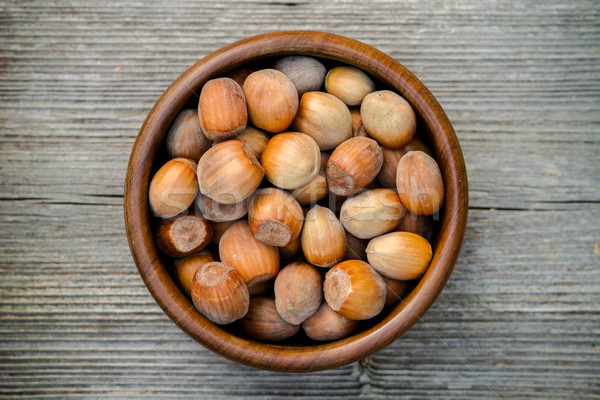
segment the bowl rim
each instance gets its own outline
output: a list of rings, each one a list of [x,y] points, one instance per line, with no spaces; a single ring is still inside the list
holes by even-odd
[[[179,76],[159,98],[145,120],[134,143],[128,165],[124,191],[124,211],[126,231],[132,255],[144,283],[163,311],[186,333],[205,347],[229,359],[258,368],[276,371],[295,372],[317,371],[341,366],[357,361],[385,347],[412,327],[431,306],[444,287],[453,269],[461,247],[466,227],[468,210],[468,189],[466,169],[458,139],[448,118],[438,102],[422,82],[400,63],[382,52],[362,42],[332,33],[312,31],[276,31],[246,38],[219,49],[200,60]],[[281,57],[286,55],[304,55],[333,60],[362,69],[398,92],[412,105],[424,126],[441,169],[445,186],[445,202],[441,214],[440,229],[430,267],[411,292],[383,318],[371,327],[347,338],[331,342],[300,347],[263,343],[231,334],[209,321],[197,312],[172,279],[157,250],[150,224],[151,216],[147,195],[153,161],[172,121],[188,100],[195,95],[206,81],[242,65],[268,57]]]

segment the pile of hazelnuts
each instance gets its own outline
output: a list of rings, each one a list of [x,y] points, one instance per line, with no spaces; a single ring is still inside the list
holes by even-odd
[[[377,90],[375,83],[363,70],[342,64],[327,69],[321,61],[308,56],[288,56],[263,69],[239,68],[226,76],[208,80],[201,89],[197,109],[181,110],[166,135],[166,151],[170,159],[158,169],[149,186],[149,205],[157,220],[155,235],[159,249],[174,260],[173,275],[183,291],[189,295],[198,311],[213,323],[224,325],[234,323],[250,337],[266,341],[279,341],[294,336],[301,328],[309,338],[319,341],[336,340],[352,334],[362,321],[376,317],[386,306],[400,300],[409,283],[425,274],[433,255],[430,242],[435,226],[434,217],[443,204],[444,188],[441,172],[427,145],[415,135],[418,121],[410,104],[393,90]]]

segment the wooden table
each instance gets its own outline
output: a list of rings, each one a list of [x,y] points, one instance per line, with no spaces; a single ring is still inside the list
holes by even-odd
[[[49,1],[4,1],[0,3],[0,393],[3,398],[152,398],[254,398],[551,399],[600,398],[600,3],[596,1],[378,1],[249,1],[176,2]],[[124,231],[122,200],[126,165],[134,139],[148,111],[165,88],[190,65],[207,54],[231,42],[253,34],[284,29],[324,30],[353,37],[392,55],[424,81],[445,108],[461,140],[469,174],[471,203],[469,224],[461,256],[446,289],[420,323],[392,345],[359,363],[319,373],[292,375],[256,370],[230,362],[208,351],[186,336],[164,315],[145,288],[132,261]]]

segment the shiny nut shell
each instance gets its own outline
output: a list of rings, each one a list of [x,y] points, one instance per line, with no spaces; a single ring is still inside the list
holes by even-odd
[[[192,299],[195,306],[203,315],[211,321],[218,324],[228,324],[241,318],[248,312],[250,299],[248,289],[246,284],[239,273],[235,269],[220,262],[210,262],[199,267],[194,277],[192,288]]]
[[[229,140],[218,144],[211,148],[202,156],[198,164],[197,175],[200,192],[218,202],[225,204],[232,204],[240,202],[247,198],[259,185],[264,175],[264,170],[258,161],[254,153],[245,142],[238,140]]]
[[[199,267],[207,263],[216,261],[215,260],[211,253],[207,250],[203,250],[203,251],[189,255],[186,257],[175,260],[175,275],[180,286],[186,294],[191,295],[191,290],[194,276]]]
[[[296,334],[300,330],[300,325],[293,325],[283,320],[277,311],[274,300],[266,297],[253,297],[250,302],[250,306],[247,314],[239,322],[241,329],[249,336],[255,339],[267,341],[282,341]]]
[[[391,231],[397,226],[405,211],[398,196],[393,190],[381,188],[366,191],[345,200],[340,211],[340,221],[346,230],[355,236],[361,239],[369,239]]]
[[[422,215],[430,215],[436,213],[442,206],[444,199],[444,185],[441,173],[439,167],[433,158],[421,151],[412,151],[405,154],[399,162],[396,179],[396,184],[399,196],[406,209],[415,214]]]
[[[294,119],[298,109],[298,94],[293,82],[282,72],[272,69],[266,69],[254,72],[248,76],[244,82],[243,89],[246,99],[248,110],[249,118],[253,125],[260,129],[275,133],[284,131],[288,128]]]
[[[411,140],[415,133],[416,129],[416,116],[413,109],[406,100],[396,93],[388,90],[384,90],[371,93],[365,97],[361,105],[361,115],[363,124],[368,134],[384,147],[393,148],[399,148],[405,145]]]
[[[211,142],[204,134],[200,126],[198,116],[197,110],[188,109],[181,111],[175,119],[167,134],[165,141],[167,153],[171,158],[181,157],[190,159],[197,162],[205,151],[211,147]]]
[[[233,136],[243,131],[247,125],[248,116],[245,98],[242,89],[237,82],[229,78],[217,78],[209,80],[205,83],[201,91],[199,99],[198,112],[200,125],[207,138],[211,140],[220,139]]]
[[[199,192],[195,202],[196,206],[204,217],[208,220],[218,222],[233,221],[241,218],[246,215],[248,210],[247,207],[248,199],[245,199],[237,203],[231,204],[222,204]]]
[[[391,149],[384,147],[381,148],[383,156],[383,163],[377,178],[383,188],[396,188],[396,181],[397,169],[400,159],[408,152],[417,150],[422,151],[431,156],[433,154],[424,142],[415,135],[408,144],[398,149]]]
[[[275,135],[269,141],[261,157],[261,162],[264,168],[267,179],[275,186],[285,189],[295,189],[305,184],[314,178],[319,172],[321,160],[321,156],[318,145],[310,136],[297,132],[287,132]]]
[[[366,73],[357,68],[349,66],[340,66],[332,69],[328,72],[325,81],[325,87],[327,92],[339,98],[346,104],[350,106],[355,106],[360,105],[364,97],[375,90],[375,85]]]
[[[323,85],[326,73],[326,69],[322,63],[312,57],[304,56],[287,56],[274,63],[274,69],[281,71],[293,82],[298,92],[299,97],[306,92],[319,90]]]
[[[352,136],[352,118],[347,106],[335,96],[321,92],[307,92],[302,95],[297,115],[293,125],[296,130],[306,134],[313,138],[319,146],[321,150],[327,150],[332,149]]]
[[[365,262],[358,260],[347,260],[336,265],[327,272],[323,286],[324,296],[328,304],[333,310],[350,319],[361,320],[372,318],[381,312],[384,306],[386,294],[386,288],[385,283],[382,278],[372,266]]]
[[[343,227],[335,215],[330,209],[316,205],[306,213],[304,225],[301,235],[301,244],[303,252],[308,262],[314,265],[322,267],[329,267],[343,259],[346,251],[346,235]]]
[[[276,247],[266,245],[256,240],[246,221],[239,221],[235,223],[223,234],[219,243],[219,253],[221,261],[237,269],[249,286],[272,278],[279,272],[279,253]]]
[[[209,222],[200,216],[192,215],[184,215],[171,219],[159,221],[156,231],[155,237],[157,245],[165,254],[175,257],[182,257],[203,249],[211,240],[213,234],[212,227]]]
[[[340,196],[347,196],[356,193],[372,181],[373,181],[379,172],[383,162],[383,157],[380,146],[372,139],[364,137],[355,137],[347,140],[342,143],[334,150],[329,159],[327,165],[327,180],[330,192]]]
[[[152,211],[155,215],[161,218],[171,218],[185,211],[193,203],[198,191],[198,185],[196,181],[196,162],[185,158],[175,158],[164,164],[157,172],[152,179],[149,186],[149,204]]]
[[[420,278],[424,273],[428,267],[433,255],[431,246],[429,242],[421,236],[407,232],[392,232],[372,239],[367,246],[366,251],[369,263],[380,273],[389,278],[403,280],[410,280]]]
[[[359,321],[349,319],[332,310],[324,300],[318,310],[310,317],[302,323],[302,327],[308,337],[314,340],[321,341],[337,340],[348,336],[357,329],[360,323]]]
[[[264,188],[255,192],[250,201],[248,209],[248,222],[251,229],[257,240],[268,245],[282,247],[297,239],[301,231],[304,219],[304,215],[301,207],[292,195],[283,190],[275,188]]]
[[[321,275],[317,269],[309,264],[302,262],[295,262],[283,267],[275,279],[274,286],[274,292],[277,311],[284,320],[291,324],[296,325],[300,324],[309,317],[316,312],[322,300],[322,279]]]

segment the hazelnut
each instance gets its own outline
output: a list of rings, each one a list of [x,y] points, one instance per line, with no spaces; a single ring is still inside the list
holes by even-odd
[[[444,200],[444,185],[440,169],[435,160],[425,153],[420,151],[410,151],[403,156],[398,165],[396,180],[397,189],[401,200],[406,209],[415,214],[422,215],[431,215],[437,212],[441,207]]]
[[[328,160],[327,171],[327,181],[330,191],[337,195],[346,196],[356,193],[372,181],[378,174],[383,162],[383,157],[380,146],[374,140],[364,137],[355,137],[347,140],[338,146],[333,152]]]
[[[240,274],[233,268],[221,262],[209,262],[199,267],[194,276],[192,287],[192,299],[195,306],[207,319],[217,324],[229,324],[243,317],[248,311],[250,299],[248,289]]]
[[[364,127],[360,113],[360,107],[348,107],[351,113],[352,119],[352,137],[366,137],[367,135],[366,129]]]
[[[268,245],[282,247],[297,239],[301,231],[304,219],[304,215],[301,207],[291,194],[280,189],[272,188],[264,188],[255,192],[250,201],[248,209],[248,222],[251,229],[257,240]]]
[[[302,327],[308,337],[314,340],[321,341],[337,340],[348,336],[358,328],[360,322],[356,320],[351,320],[332,310],[324,300],[316,312],[302,323]]]
[[[298,94],[293,82],[287,76],[281,72],[273,69],[266,69],[254,72],[247,77],[244,83],[243,88],[247,103],[249,117],[251,122],[258,128],[274,133],[281,132],[287,129],[293,121],[298,109]]]
[[[371,318],[380,313],[384,307],[386,292],[385,282],[375,269],[366,262],[358,260],[348,260],[340,263],[331,268],[326,274],[323,288],[325,300],[332,309],[348,319],[363,320]]]
[[[211,141],[207,139],[202,130],[199,123],[198,114],[196,110],[188,109],[180,112],[174,121],[167,134],[166,139],[166,144],[167,154],[172,158],[182,157],[196,161],[211,147]]]
[[[431,242],[433,235],[435,231],[435,222],[432,215],[419,215],[409,212],[407,212],[401,219],[398,225],[395,230],[409,232],[417,234],[422,237]]]
[[[277,61],[274,65],[274,69],[278,70],[285,74],[294,84],[300,97],[306,92],[319,90],[323,85],[326,69],[322,63],[311,57],[305,56],[288,56]]]
[[[367,246],[366,251],[369,263],[380,273],[389,278],[403,280],[410,280],[420,278],[424,273],[428,267],[433,255],[431,246],[427,240],[420,236],[409,232],[392,232],[372,239]]]
[[[280,247],[279,248],[280,258],[290,258],[297,254],[298,254],[301,249],[301,237],[300,235],[293,240],[289,242],[286,246]]]
[[[284,189],[295,189],[305,184],[314,178],[318,174],[320,166],[320,155],[319,148],[315,141],[307,135],[296,132],[288,132],[275,135],[269,141],[261,157],[261,162],[264,168],[267,179],[274,185]]]
[[[415,135],[408,144],[398,149],[391,149],[384,147],[381,148],[383,156],[383,163],[377,178],[383,187],[388,188],[396,188],[396,181],[397,167],[401,158],[408,152],[418,150],[422,151],[432,156],[431,150]]]
[[[239,86],[242,87],[246,79],[253,71],[252,69],[245,67],[241,67],[234,70],[227,74],[227,77],[232,79],[237,82]]]
[[[327,92],[339,98],[346,104],[350,106],[355,106],[360,105],[364,97],[375,90],[375,86],[372,80],[361,70],[357,68],[348,66],[340,66],[332,69],[328,72],[325,81],[325,87]]]
[[[196,205],[204,217],[208,220],[218,222],[233,221],[243,217],[248,213],[247,205],[248,199],[245,199],[237,203],[229,204],[222,204],[201,193],[200,192],[196,198]]]
[[[327,150],[332,149],[352,136],[352,118],[347,106],[340,100],[334,96],[321,92],[306,92],[302,96],[296,118],[294,122],[295,129],[312,137],[316,142],[321,150]]]
[[[298,202],[301,205],[308,205],[313,204],[325,197],[328,193],[328,187],[325,173],[320,171],[317,175],[308,182],[290,192]]]
[[[293,325],[283,320],[277,311],[274,300],[266,297],[255,297],[250,300],[250,306],[248,312],[239,322],[240,327],[246,334],[255,339],[269,341],[282,341],[296,334],[300,330],[300,325]]]
[[[193,281],[195,274],[199,267],[207,263],[216,261],[215,260],[211,253],[207,250],[203,250],[203,251],[186,256],[187,257],[175,260],[175,271],[177,280],[181,288],[187,295],[191,296],[191,290]]]
[[[229,221],[219,222],[211,221],[211,225],[213,229],[213,236],[211,242],[212,243],[218,245],[222,236],[229,227],[235,223],[235,221]]]
[[[196,182],[196,162],[185,158],[175,158],[164,164],[157,172],[154,176],[149,186],[149,204],[152,211],[156,216],[163,218],[170,218],[179,214],[188,209],[193,202],[198,192],[198,186]]]
[[[345,260],[349,260],[353,259],[358,260],[367,261],[366,253],[365,251],[367,243],[364,240],[357,237],[346,231],[346,237],[347,241],[346,250],[344,258]]]
[[[198,112],[200,125],[207,138],[211,140],[220,139],[233,136],[241,132],[245,129],[248,118],[246,103],[243,91],[239,85],[233,80],[229,78],[218,78],[210,80],[204,84],[199,99]]]
[[[322,267],[329,267],[343,259],[346,249],[346,235],[342,225],[330,209],[316,205],[307,212],[301,235],[301,244],[303,252],[308,262],[314,265]]]
[[[166,220],[162,220],[158,225],[155,236],[157,246],[166,254],[175,257],[182,257],[203,249],[211,240],[213,233],[210,223],[200,216],[192,215],[180,216],[174,219]]]
[[[258,129],[253,127],[247,126],[245,130],[231,138],[242,140],[245,141],[259,159],[266,146],[269,140],[269,136],[265,133]],[[213,142],[213,146],[219,143],[223,140]]]
[[[255,154],[246,143],[240,140],[229,140],[218,144],[211,148],[202,156],[198,164],[198,182],[201,193],[220,203],[227,204],[239,203],[248,197],[260,184],[264,175],[264,170],[256,158]]]
[[[355,236],[362,239],[369,239],[391,231],[397,226],[405,211],[398,196],[393,190],[387,189],[376,189],[363,192],[344,201],[340,211],[340,221],[346,230]]]
[[[279,271],[279,253],[276,247],[266,245],[256,240],[246,221],[238,221],[231,226],[223,235],[219,243],[219,253],[221,261],[237,269],[250,287],[254,284],[273,278]]]
[[[394,92],[387,90],[383,90],[368,94],[364,99],[361,105],[361,112],[362,122],[368,134],[384,147],[393,148],[399,148],[405,145],[411,140],[415,133],[416,129],[416,116],[410,104],[403,98]]]
[[[404,281],[388,278],[382,275],[382,277],[386,285],[386,292],[385,307],[395,303],[402,298],[408,287],[409,281]]]
[[[275,279],[274,290],[276,308],[282,319],[291,324],[296,325],[300,324],[314,313],[318,308],[322,300],[322,277],[315,267],[303,262],[295,262],[283,267]]]

